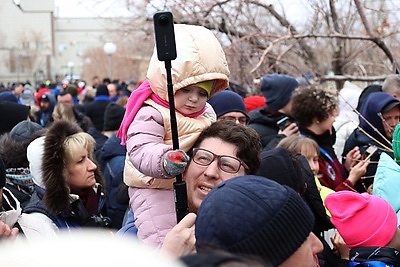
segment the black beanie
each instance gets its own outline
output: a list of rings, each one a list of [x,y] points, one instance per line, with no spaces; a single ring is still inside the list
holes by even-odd
[[[251,257],[260,257],[274,266],[278,266],[290,257],[305,241],[313,229],[314,217],[311,211],[299,195],[291,188],[284,186],[264,177],[248,175],[236,177],[223,182],[209,192],[203,201],[199,209],[195,225],[196,247],[199,252],[209,249],[219,249],[226,250],[239,255]]]
[[[212,96],[208,101],[208,102],[213,108],[218,118],[229,112],[240,112],[242,113],[247,117],[246,109],[243,98],[238,94],[232,91],[226,90],[224,90]]]
[[[288,186],[296,191],[296,192],[301,193],[303,192],[305,186],[305,182],[303,177],[303,173],[301,169],[301,163],[295,158],[285,149],[281,147],[276,148],[268,150],[263,150],[261,154],[261,163],[259,171],[257,175],[261,176],[266,177],[279,183],[279,184]]]
[[[107,106],[105,110],[104,116],[104,120],[103,131],[114,131],[118,130],[123,119],[125,111],[124,107],[114,102],[110,102]]]
[[[96,92],[96,96],[100,96],[102,95],[109,96],[109,93],[106,85],[105,84],[101,84],[97,87]]]
[[[1,116],[0,125],[0,134],[11,131],[12,128],[22,120],[26,120],[29,114],[30,108],[29,106],[7,101],[0,101],[0,112]]]
[[[0,157],[0,188],[3,188],[5,186],[6,178],[6,170],[5,165],[2,159]]]
[[[290,76],[279,74],[269,74],[262,77],[261,80],[260,88],[263,94],[266,99],[266,103],[269,108],[277,111],[285,106],[290,100],[291,96],[293,92],[299,85],[296,79]]]

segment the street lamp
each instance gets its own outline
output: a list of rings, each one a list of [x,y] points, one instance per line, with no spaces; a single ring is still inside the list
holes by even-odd
[[[111,80],[112,78],[112,53],[113,55],[116,51],[116,45],[114,43],[108,42],[106,43],[105,43],[103,48],[104,52],[108,55],[108,75]]]
[[[72,82],[73,78],[73,71],[74,63],[73,61],[69,61],[67,65],[68,65],[68,67],[70,70],[70,82]]]

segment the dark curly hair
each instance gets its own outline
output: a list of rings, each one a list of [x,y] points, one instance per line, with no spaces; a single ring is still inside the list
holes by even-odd
[[[309,86],[300,87],[293,92],[292,99],[292,112],[293,116],[300,125],[306,127],[310,126],[313,122],[315,118],[316,120],[321,122],[327,119],[332,112],[338,109],[338,93],[336,89],[328,88],[323,88],[320,86],[313,85]]]

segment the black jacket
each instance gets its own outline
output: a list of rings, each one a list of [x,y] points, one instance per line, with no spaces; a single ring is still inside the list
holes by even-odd
[[[285,135],[278,135],[279,128],[276,122],[285,115],[278,113],[272,113],[268,114],[267,110],[264,107],[259,109],[254,110],[249,113],[250,121],[248,126],[256,131],[260,136],[261,142],[263,148],[267,147],[271,148],[275,147],[278,142],[282,139],[286,137]]]

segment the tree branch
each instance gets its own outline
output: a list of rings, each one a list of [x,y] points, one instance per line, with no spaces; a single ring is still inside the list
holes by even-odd
[[[399,73],[399,67],[390,50],[386,45],[384,41],[378,36],[372,33],[364,11],[359,0],[354,0],[356,7],[361,19],[361,21],[367,33],[370,37],[370,40],[376,44],[385,54],[389,59],[392,64],[394,73]]]
[[[327,81],[361,81],[370,82],[377,81],[381,81],[385,80],[386,76],[387,75],[375,76],[360,76],[342,75],[326,75],[328,76],[323,76],[318,79],[322,82]]]

